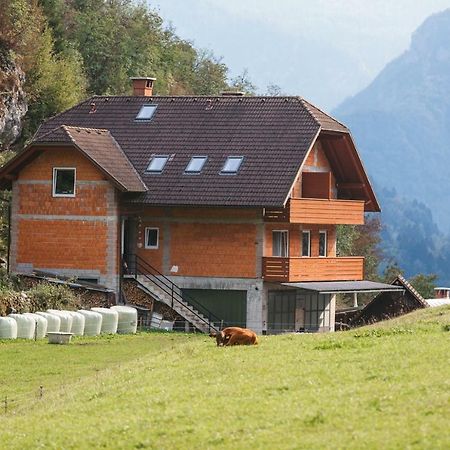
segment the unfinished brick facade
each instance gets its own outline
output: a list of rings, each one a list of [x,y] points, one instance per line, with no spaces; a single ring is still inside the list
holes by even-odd
[[[92,279],[115,289],[118,285],[118,260],[119,256],[118,237],[118,196],[115,188],[95,166],[74,148],[50,148],[45,150],[35,159],[22,169],[13,184],[14,199],[11,222],[11,271],[25,273],[38,270]],[[53,171],[55,167],[76,168],[76,195],[72,197],[54,197],[52,193]]]

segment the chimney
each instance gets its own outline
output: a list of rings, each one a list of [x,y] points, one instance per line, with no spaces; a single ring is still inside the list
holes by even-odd
[[[153,84],[156,78],[148,77],[131,77],[133,89],[133,96],[147,96],[149,97],[153,95]]]

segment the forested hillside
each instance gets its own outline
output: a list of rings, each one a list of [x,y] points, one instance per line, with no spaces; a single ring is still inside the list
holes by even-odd
[[[174,31],[164,25],[160,16],[153,10],[145,5],[128,0],[0,0],[0,84],[0,115],[8,120],[7,132],[0,136],[0,146],[4,149],[9,147],[20,134],[20,123],[22,118],[23,131],[20,140],[21,144],[28,139],[44,119],[69,107],[91,94],[126,94],[130,92],[129,76],[155,76],[158,80],[155,90],[156,94],[215,94],[227,87],[227,67],[209,52],[197,49],[190,43],[178,37]]]
[[[449,142],[450,138],[450,103],[448,93],[450,89],[450,53],[447,43],[450,32],[450,9],[427,19],[413,34],[410,49],[386,66],[370,86],[338,107],[333,113],[351,128],[369,173],[374,180],[382,207],[382,245],[387,259],[394,260],[403,267],[408,276],[418,272],[438,272],[441,283],[450,283],[450,203],[447,198],[449,190],[448,171],[450,164]]]

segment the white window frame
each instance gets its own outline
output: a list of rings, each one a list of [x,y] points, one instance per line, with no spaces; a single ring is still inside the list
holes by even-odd
[[[283,229],[285,230],[272,230],[272,256],[274,257],[278,257],[282,258],[284,257],[288,258],[289,256],[289,245],[290,247],[289,240],[289,230]],[[286,241],[286,254],[285,256],[281,256],[275,255],[273,253],[274,245],[274,241],[273,237],[275,232],[284,233],[286,233],[287,236]]]
[[[76,168],[74,167],[53,167],[53,171],[52,172],[53,176],[52,183],[52,196],[55,197],[63,197],[74,198],[76,195]],[[57,194],[56,191],[56,175],[58,170],[73,170],[74,172],[74,190],[73,194]]]
[[[303,257],[308,258],[306,257],[311,257],[311,231],[309,230],[302,230],[301,233],[301,255],[299,256]],[[307,255],[303,255],[303,234],[308,234],[308,253]]]
[[[162,174],[166,166],[170,159],[170,155],[156,154],[158,155],[152,155],[152,156],[147,166],[145,173],[148,174]],[[165,159],[165,161],[161,169],[162,170],[151,170],[150,167],[152,163],[156,158]]]
[[[159,231],[159,227],[145,227],[145,234],[144,239],[145,237],[144,248],[147,249],[158,249],[159,247],[159,239],[160,235]],[[147,245],[148,239],[148,234],[150,230],[156,230],[157,232],[157,242],[156,246]]]
[[[187,174],[200,174],[202,171],[207,161],[208,157],[209,156],[195,155],[191,157],[191,158],[186,166],[184,173]],[[189,165],[191,164],[194,159],[200,159],[203,161],[199,170],[188,170]]]
[[[226,158],[226,159],[222,167],[222,169],[220,173],[222,175],[234,175],[238,174],[241,168],[244,161],[244,156],[235,155],[231,155]],[[239,160],[239,163],[237,169],[232,171],[228,170],[225,170],[226,167],[230,160]]]
[[[328,255],[328,247],[327,249],[328,243],[328,231],[326,230],[319,230],[319,257],[324,257],[325,259]],[[325,236],[325,243],[324,247],[325,253],[324,255],[320,255],[320,236],[323,235]]]

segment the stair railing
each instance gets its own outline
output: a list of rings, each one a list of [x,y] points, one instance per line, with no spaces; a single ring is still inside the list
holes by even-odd
[[[208,331],[218,331],[218,324],[224,327],[224,321],[209,310],[189,295],[185,293],[181,294],[181,288],[174,283],[168,278],[142,258],[135,254],[123,255],[124,274],[133,275],[138,282],[138,276],[141,276],[154,285],[163,291],[166,295],[170,296],[172,309],[177,304],[188,310],[192,314],[198,318],[202,322],[208,326]]]

